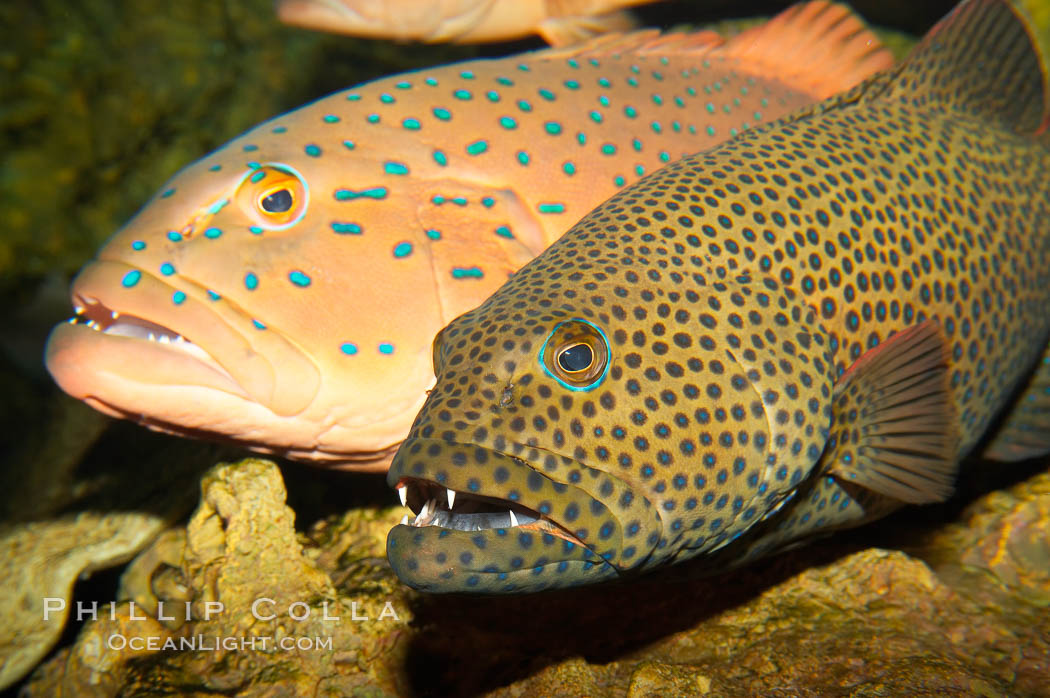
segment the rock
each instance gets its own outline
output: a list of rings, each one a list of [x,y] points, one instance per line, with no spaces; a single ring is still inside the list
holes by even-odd
[[[399,508],[364,508],[328,517],[296,536],[278,469],[266,461],[250,460],[214,468],[203,480],[201,505],[185,531],[169,530],[127,569],[115,618],[88,623],[74,646],[41,667],[27,686],[27,695],[190,691],[252,696],[308,693],[524,696],[566,694],[627,696],[726,695],[1050,695],[1045,679],[1050,673],[1050,623],[1043,594],[1050,564],[1045,545],[1046,510],[1050,503],[1050,472],[974,501],[953,524],[928,531],[909,552],[859,546],[856,530],[720,577],[692,579],[687,564],[625,583],[514,597],[422,596],[398,584],[382,556],[385,533],[400,516]],[[115,633],[175,640],[197,637],[331,637],[332,647],[304,651],[144,652],[107,650],[106,639]],[[158,600],[176,617],[190,601],[190,621],[131,621],[132,614],[156,613]],[[250,604],[260,598],[273,599],[274,618],[254,618]],[[289,608],[302,601],[311,614],[301,622],[291,617]],[[223,602],[225,612],[204,618],[206,602]],[[340,622],[322,621],[325,602]],[[387,602],[398,616],[380,619]],[[353,621],[353,605],[369,621]]]

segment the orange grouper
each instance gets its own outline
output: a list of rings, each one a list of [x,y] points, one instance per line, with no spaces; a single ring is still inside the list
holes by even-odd
[[[1050,453],[1050,367],[1045,360],[1050,334],[1050,105],[1047,88],[1048,28],[998,0],[968,0],[935,27],[904,63],[843,94],[665,167],[623,190],[594,210],[478,307],[453,321],[435,339],[436,384],[387,476],[416,515],[388,535],[388,557],[402,581],[428,591],[522,592],[623,578],[692,557],[697,568],[719,572],[822,533],[871,521],[907,503],[941,502],[953,492],[959,461],[977,449],[1001,461]]]
[[[351,466],[385,468],[433,383],[431,341],[441,326],[478,303],[594,206],[648,171],[850,86],[893,61],[847,9],[819,2],[798,7],[727,42],[711,32],[662,36],[649,32],[607,38],[567,50],[551,49],[504,59],[469,62],[386,78],[325,98],[259,126],[180,172],[81,271],[70,290],[77,315],[53,331],[47,348],[46,365],[62,389],[108,414],[133,419],[157,430],[230,439],[260,451]]]

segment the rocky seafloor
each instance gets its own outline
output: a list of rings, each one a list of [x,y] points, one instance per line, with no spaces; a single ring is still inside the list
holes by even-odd
[[[690,578],[688,566],[623,584],[511,598],[429,597],[414,593],[394,579],[384,559],[384,535],[403,513],[380,478],[245,459],[242,451],[152,434],[128,423],[114,422],[59,394],[39,362],[46,330],[70,311],[64,290],[71,274],[176,169],[254,123],[333,89],[388,73],[495,52],[500,48],[402,46],[316,35],[277,26],[268,0],[193,0],[170,4],[14,0],[0,5],[0,64],[11,78],[0,82],[0,203],[7,213],[0,237],[0,290],[6,330],[0,338],[0,379],[6,390],[0,413],[0,554],[5,592],[0,598],[0,686],[20,685],[25,695],[1010,695],[1050,695],[1050,477],[1039,463],[1013,467],[972,465],[960,496],[944,506],[912,510],[722,577]],[[158,641],[197,637],[318,638],[332,648],[182,651],[109,649],[112,635]],[[276,617],[258,621],[249,610],[254,599],[271,598]],[[98,621],[77,621],[76,602],[100,605]],[[43,622],[43,598],[66,599],[66,609]],[[288,613],[297,601],[311,612],[300,622]],[[204,620],[208,603],[223,602],[226,611]],[[913,31],[940,12],[924,7]]]

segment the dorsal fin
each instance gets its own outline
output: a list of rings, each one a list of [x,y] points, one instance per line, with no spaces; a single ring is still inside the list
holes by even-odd
[[[1045,133],[1050,122],[1050,95],[1047,83],[1047,68],[1044,52],[1048,42],[1037,35],[1039,28],[1019,7],[1013,7],[1005,0],[964,0],[923,38],[898,70],[882,97],[898,96],[916,105],[941,104],[1001,123],[1007,129],[1019,133],[1038,135]]]
[[[570,47],[550,49],[538,54],[537,58],[599,58],[616,54],[715,56],[745,64],[753,71],[774,78],[795,89],[822,98],[848,89],[875,72],[892,67],[893,57],[861,20],[845,6],[823,0],[816,0],[791,7],[770,20],[728,39],[713,31],[661,34],[656,30],[644,30],[623,34],[606,35]]]

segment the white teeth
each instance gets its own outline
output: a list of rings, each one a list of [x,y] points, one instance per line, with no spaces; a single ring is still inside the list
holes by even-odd
[[[92,320],[87,323],[87,326],[91,328],[97,330],[101,329],[97,322],[93,320]]]
[[[111,311],[111,319],[116,320],[120,317],[120,313],[116,311]]]
[[[419,515],[417,517],[417,521],[426,518],[429,512],[430,501],[426,501],[420,511]]]
[[[83,313],[85,309],[84,307],[77,305],[74,306],[75,312],[78,315]]]
[[[450,511],[453,509],[456,493],[452,490],[447,488],[447,495],[448,507]]]
[[[148,334],[148,340],[151,341],[156,341],[156,337],[154,333],[150,332]]]
[[[515,527],[519,525],[517,518],[513,511],[514,510],[509,510],[510,519],[512,528],[513,527]]]
[[[159,338],[159,342],[163,344],[166,344],[170,342],[169,336],[165,335],[161,335]]]
[[[407,506],[407,487],[403,485],[397,488],[397,490],[400,500],[402,506]]]
[[[408,514],[405,514],[401,520],[399,525],[408,525],[409,521],[409,519]]]
[[[77,318],[75,317],[68,319],[67,323],[72,325],[73,324],[77,324]]]

